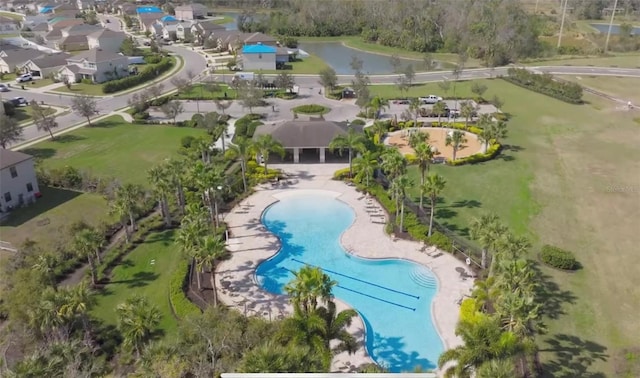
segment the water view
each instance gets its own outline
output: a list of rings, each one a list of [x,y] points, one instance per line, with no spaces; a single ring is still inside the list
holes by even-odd
[[[605,33],[604,34],[608,33],[608,31],[609,25],[607,24],[595,23],[589,25],[596,29],[601,33]],[[620,25],[612,25],[611,34],[615,35],[620,34]],[[640,35],[640,26],[636,26],[632,28],[631,34],[638,35]]]

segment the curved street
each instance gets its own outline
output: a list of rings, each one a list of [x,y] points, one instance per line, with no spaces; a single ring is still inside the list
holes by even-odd
[[[525,67],[533,72],[560,75],[618,76],[628,77],[640,77],[640,69],[625,68],[578,66],[537,66],[539,67]],[[198,75],[207,69],[206,59],[196,51],[180,46],[163,46],[167,51],[182,58],[185,64],[175,73],[158,82],[163,84],[165,93],[175,89],[171,82],[171,78],[175,76],[186,78],[188,70]],[[28,101],[34,100],[55,106],[64,107],[70,107],[72,96],[46,93],[38,93],[13,87],[14,94],[25,97]],[[135,93],[145,90],[143,88],[120,95],[100,97],[97,101],[100,114],[105,115],[128,106],[128,101]],[[501,67],[493,69],[485,68],[464,70],[458,79],[462,80],[488,78],[506,74],[508,67]],[[414,83],[438,82],[444,80],[452,80],[452,76],[450,71],[416,73]],[[312,97],[316,92],[312,88],[319,88],[318,76],[310,74],[294,75],[296,84],[303,89],[302,95],[305,88]],[[73,112],[69,114],[56,118],[59,125],[57,132],[77,126],[85,122],[84,118]],[[47,136],[47,131],[39,131],[35,125],[31,125],[24,128],[23,140],[17,146]],[[370,75],[371,84],[393,84],[399,75]],[[349,75],[338,75],[339,84],[350,84],[353,77]],[[231,75],[226,75],[226,81],[230,80]],[[277,75],[264,75],[269,78]]]

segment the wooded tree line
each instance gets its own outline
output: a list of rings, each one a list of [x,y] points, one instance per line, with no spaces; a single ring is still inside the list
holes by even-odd
[[[537,37],[540,33],[536,17],[526,13],[519,2],[511,0],[477,0],[461,2],[429,2],[421,0],[395,0],[392,6],[385,0],[356,1],[327,0],[321,1],[283,0],[287,6],[275,9],[268,15],[253,14],[249,17],[239,17],[239,28],[248,31],[261,31],[275,35],[294,36],[323,36],[360,35],[365,41],[422,52],[443,52],[466,53],[473,57],[484,59],[488,65],[503,64],[518,58],[536,56],[542,51]]]

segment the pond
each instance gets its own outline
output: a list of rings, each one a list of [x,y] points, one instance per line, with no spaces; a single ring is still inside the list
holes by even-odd
[[[318,56],[330,66],[340,75],[352,75],[354,72],[350,65],[352,57],[356,55],[363,63],[363,72],[370,74],[390,74],[394,72],[389,56],[361,51],[346,46],[339,42],[305,42],[299,44],[299,48],[310,54]],[[421,60],[401,59],[402,68],[412,63],[415,71],[423,71],[423,63]]]
[[[596,23],[592,23],[594,24],[590,24],[590,26],[598,30],[600,33],[607,34],[608,32],[609,25],[608,24]],[[614,25],[616,24],[612,25],[611,34],[614,35],[620,34],[620,25]],[[631,34],[636,35],[640,35],[640,26],[636,26],[632,28]]]

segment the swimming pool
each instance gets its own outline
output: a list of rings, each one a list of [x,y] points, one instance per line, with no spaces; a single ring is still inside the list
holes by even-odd
[[[346,252],[340,244],[340,236],[353,223],[355,215],[352,209],[329,192],[290,194],[272,205],[263,213],[262,221],[269,230],[280,238],[282,245],[278,253],[258,266],[256,276],[258,283],[267,291],[278,294],[284,294],[283,286],[293,278],[291,271],[296,271],[306,264],[320,267],[339,284],[332,290],[335,297],[345,302],[358,311],[364,321],[366,330],[366,346],[368,353],[379,364],[394,372],[412,371],[418,365],[426,369],[436,368],[437,359],[443,350],[443,345],[431,319],[431,301],[437,290],[437,282],[431,271],[423,266],[409,261],[396,259],[375,260],[358,258]]]

